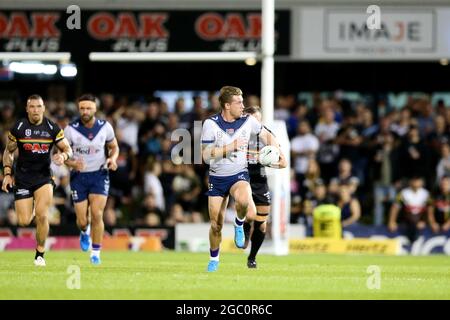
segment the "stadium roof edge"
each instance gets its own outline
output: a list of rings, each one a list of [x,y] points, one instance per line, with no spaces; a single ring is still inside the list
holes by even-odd
[[[126,7],[129,9],[163,9],[167,10],[188,9],[260,9],[262,0],[246,0],[234,1],[212,0],[191,0],[187,1],[171,0],[128,0]],[[21,9],[25,10],[34,9],[63,9],[75,3],[73,0],[24,0],[20,1],[14,0],[2,0],[0,3],[0,9]],[[363,0],[276,0],[276,8],[287,8],[297,6],[336,6],[359,5],[367,6],[367,1]],[[123,2],[116,0],[77,0],[76,3],[82,9],[124,9]],[[391,6],[408,6],[423,5],[423,0],[373,0],[371,4]],[[447,0],[431,0],[427,1],[427,6],[438,5],[449,6],[450,2]]]

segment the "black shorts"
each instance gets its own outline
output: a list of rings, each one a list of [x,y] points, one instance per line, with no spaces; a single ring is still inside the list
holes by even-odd
[[[262,183],[258,182],[251,182],[252,196],[255,205],[270,205],[271,203],[271,197],[268,185],[266,182]]]
[[[42,179],[36,183],[31,184],[25,183],[21,183],[20,181],[16,181],[14,186],[13,189],[15,201],[23,199],[31,198],[34,196],[34,192],[44,185],[49,184],[53,185],[53,189],[55,188],[55,184],[53,180],[54,179],[49,178],[47,179]]]

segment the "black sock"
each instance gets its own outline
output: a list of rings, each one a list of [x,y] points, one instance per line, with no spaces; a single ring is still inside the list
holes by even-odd
[[[46,252],[39,252],[36,248],[35,259],[40,256],[40,257],[44,258],[44,253]]]
[[[248,258],[248,260],[255,260],[258,252],[264,240],[265,236],[265,232],[261,232],[260,226],[264,223],[259,221],[254,221],[254,228],[251,239],[251,249],[250,254]]]
[[[246,221],[247,222],[244,222],[243,228],[244,230],[244,234],[247,236],[245,237],[249,237],[251,229],[251,223],[250,223]]]

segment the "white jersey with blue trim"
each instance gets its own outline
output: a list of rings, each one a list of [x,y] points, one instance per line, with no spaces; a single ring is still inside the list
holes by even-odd
[[[232,122],[228,122],[224,120],[220,113],[205,120],[203,126],[201,139],[202,141],[202,145],[212,145],[215,147],[221,147],[229,144],[239,138],[249,141],[251,134],[259,134],[262,129],[262,125],[257,119],[250,115],[244,116]],[[230,176],[247,171],[247,147],[232,153],[221,159],[211,160],[209,170],[209,174],[213,176]]]
[[[104,167],[106,160],[106,151],[105,147],[107,143],[111,142],[115,137],[114,131],[110,123],[104,120],[96,119],[93,127],[89,128],[85,127],[80,119],[78,119],[67,126],[64,130],[65,136],[72,148],[75,159],[83,158],[85,166],[84,170],[81,172],[91,172],[100,170]]]

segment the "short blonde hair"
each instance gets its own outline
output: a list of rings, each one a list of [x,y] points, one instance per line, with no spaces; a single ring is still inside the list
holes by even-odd
[[[220,89],[219,101],[222,108],[223,109],[226,103],[231,103],[232,97],[235,96],[243,95],[243,93],[241,89],[237,87],[229,86],[225,86]]]

